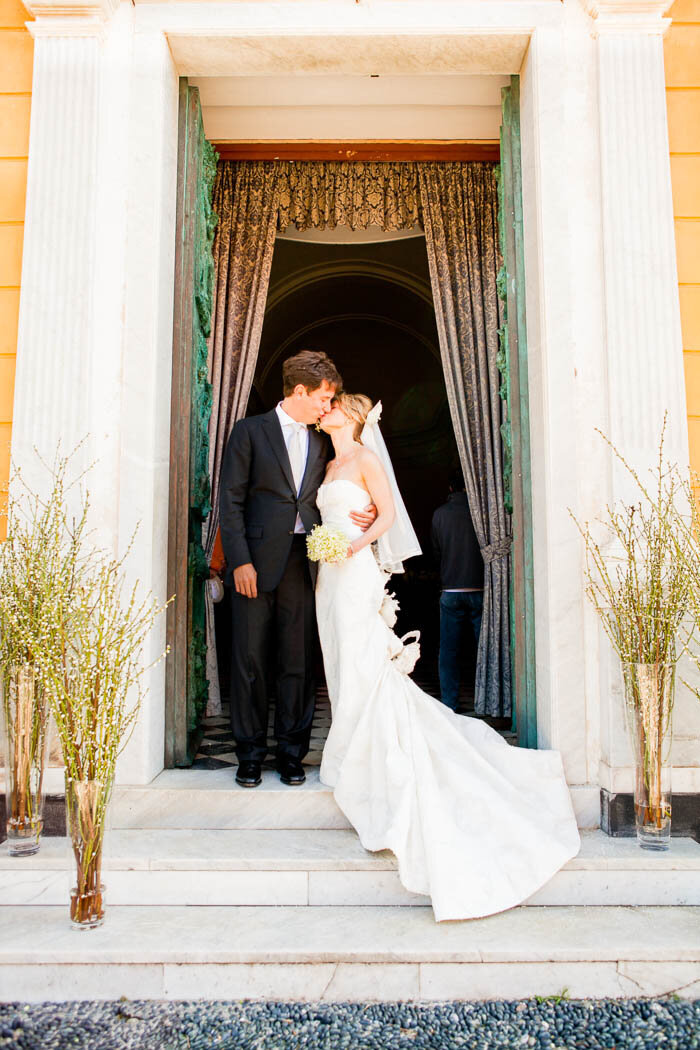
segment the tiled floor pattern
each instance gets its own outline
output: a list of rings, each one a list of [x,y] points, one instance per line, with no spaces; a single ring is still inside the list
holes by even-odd
[[[234,748],[235,740],[230,728],[228,713],[228,702],[223,701],[221,715],[205,719],[204,726],[204,733],[193,768],[206,769],[218,769],[232,766],[237,764]],[[331,713],[327,690],[325,685],[318,687],[315,714],[312,729],[310,750],[304,761],[304,765],[315,766],[320,765],[322,751],[331,722]],[[436,678],[415,676],[416,683],[432,696],[439,696],[439,690]],[[268,737],[270,752],[265,767],[274,768],[274,735],[273,730],[274,708],[271,703]],[[473,709],[472,693],[464,688],[460,697],[460,713],[467,713]]]
[[[222,715],[206,719],[204,736],[194,763],[194,768],[207,769],[216,769],[237,764],[234,748],[235,739],[230,729],[228,713],[228,702],[224,701],[222,705]],[[304,761],[304,765],[320,765],[322,751],[330,724],[330,705],[325,687],[317,690],[317,700],[311,738],[311,748]],[[274,768],[274,751],[275,745],[273,729],[274,707],[271,703],[268,733],[268,740],[270,751],[265,767]]]

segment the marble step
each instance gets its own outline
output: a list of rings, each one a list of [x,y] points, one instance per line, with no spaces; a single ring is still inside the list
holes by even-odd
[[[336,803],[331,790],[320,783],[318,767],[308,767],[306,784],[296,787],[284,786],[273,769],[264,769],[262,784],[254,789],[242,788],[235,784],[233,768],[220,770],[188,769],[165,770],[146,786],[120,786],[115,789],[112,819],[114,828],[125,829],[335,829],[349,828],[349,823]],[[571,787],[571,795],[579,826],[585,828],[597,827],[599,822],[599,793],[597,789]]]
[[[373,854],[364,850],[354,832],[347,830],[114,830],[109,833],[104,875],[109,903],[120,906],[167,906],[190,905],[231,906],[428,906],[429,899],[407,892],[399,881],[395,857],[388,851]],[[611,839],[599,831],[583,832],[581,852],[526,903],[535,906],[700,905],[700,845],[689,839],[673,839],[670,851],[657,853],[641,850],[633,839]],[[5,844],[0,850],[0,906],[62,905],[68,898],[72,866],[66,839],[46,838],[39,853],[30,858],[10,858]]]
[[[104,927],[75,936],[64,907],[0,908],[0,1000],[150,999],[228,999],[257,998],[306,1001],[491,999],[559,995],[566,989],[572,998],[657,996],[674,993],[690,998],[700,997],[700,908],[522,908],[485,919],[436,924],[428,908],[356,907],[302,908],[286,907],[110,907]]]
[[[274,770],[264,769],[262,784],[254,789],[243,788],[234,783],[235,768],[221,770],[165,770],[147,786],[120,786],[115,789],[112,816],[112,827],[123,829],[336,829],[349,828],[349,823],[337,805],[330,789],[321,784],[317,768],[308,768],[306,784],[294,787],[283,785]]]

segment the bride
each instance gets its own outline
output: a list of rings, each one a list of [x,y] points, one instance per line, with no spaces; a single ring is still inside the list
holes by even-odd
[[[380,408],[364,396],[340,393],[320,423],[336,449],[316,498],[323,522],[348,536],[348,557],[342,564],[321,562],[316,586],[316,609],[333,720],[323,754],[320,776],[370,852],[389,848],[397,857],[400,881],[408,891],[431,896],[436,921],[486,916],[522,903],[549,880],[580,848],[579,836],[558,752],[521,749],[510,745],[480,719],[458,715],[419,688],[409,677],[419,653],[417,641],[399,640],[392,630],[397,605],[384,589],[389,573],[402,570],[401,559],[421,553],[404,507],[378,426]],[[374,524],[364,533],[349,518],[350,511],[365,509],[369,499],[378,511]]]

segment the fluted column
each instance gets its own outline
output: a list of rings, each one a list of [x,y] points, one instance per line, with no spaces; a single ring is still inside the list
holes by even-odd
[[[96,544],[122,554],[130,548],[126,569],[130,581],[166,598],[167,510],[178,123],[178,78],[165,35],[159,27],[136,30],[134,5],[122,0],[29,0],[34,22],[35,58],[23,271],[12,452],[33,486],[42,488],[47,478],[32,450],[35,445],[44,458],[53,458],[59,439],[65,452],[87,436],[76,468],[95,464],[88,476]],[[118,781],[146,784],[163,769],[164,664],[148,669],[145,683],[150,692],[117,770]],[[146,662],[155,661],[165,645],[165,618],[150,639]]]
[[[685,467],[688,462],[688,438],[667,124],[662,37],[670,21],[663,18],[670,0],[595,0],[588,5],[597,35],[598,79],[608,395],[608,435],[633,466],[643,472],[655,463],[664,413],[668,420],[664,457]],[[633,790],[632,756],[624,727],[619,662],[601,638],[601,786],[609,795]],[[679,684],[675,716],[677,739],[673,750],[674,791],[697,791],[700,781],[695,757],[699,744],[695,703],[685,687]],[[608,497],[614,500],[640,498],[634,482],[616,458],[611,456],[611,490]]]
[[[666,109],[662,35],[670,21],[662,17],[670,0],[595,0],[589,4],[597,34],[601,171],[609,404],[609,434],[616,445],[640,469],[654,462],[664,413],[668,413],[667,455],[682,464],[687,464],[688,447]],[[613,463],[613,498],[631,493],[629,478],[619,464]]]
[[[64,451],[70,451],[90,430],[89,404],[92,356],[95,348],[94,312],[96,199],[102,39],[105,23],[112,11],[112,2],[59,6],[40,1],[28,5],[37,18],[29,27],[35,39],[31,124],[13,430],[13,457],[34,484],[41,483],[33,447],[49,460],[54,456],[59,438]]]

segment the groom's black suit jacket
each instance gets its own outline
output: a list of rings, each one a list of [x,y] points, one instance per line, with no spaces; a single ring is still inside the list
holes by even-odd
[[[241,565],[252,562],[258,576],[258,591],[273,591],[279,583],[290,553],[297,512],[307,532],[321,521],[316,502],[317,490],[323,479],[332,447],[325,435],[310,427],[307,463],[298,497],[281,427],[276,410],[267,413],[237,421],[232,430],[223,460],[220,489],[220,523],[223,546],[227,564],[227,583],[233,583],[232,570]],[[314,579],[317,568],[316,563],[308,562]]]

